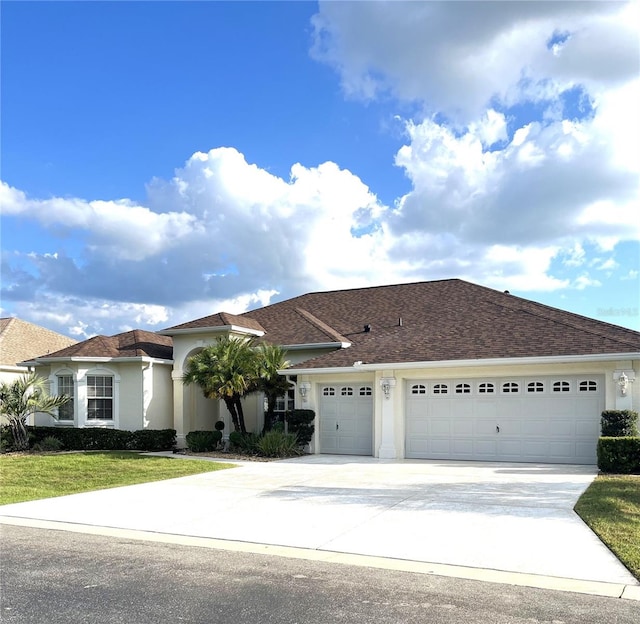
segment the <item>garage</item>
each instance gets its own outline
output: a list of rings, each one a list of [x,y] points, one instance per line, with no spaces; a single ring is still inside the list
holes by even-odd
[[[371,385],[359,384],[328,384],[320,387],[320,414],[319,418],[320,438],[320,452],[331,454],[362,455],[373,455],[373,394]]]
[[[411,381],[407,383],[406,410],[406,458],[494,461],[595,464],[597,440],[600,432],[600,415],[604,407],[604,378],[600,376],[558,376],[554,377],[527,377],[472,379],[450,379]]]

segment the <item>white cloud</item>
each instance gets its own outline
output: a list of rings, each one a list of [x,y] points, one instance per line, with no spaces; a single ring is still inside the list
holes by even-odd
[[[345,93],[368,100],[388,90],[400,99],[421,102],[428,112],[440,111],[464,123],[479,118],[494,98],[508,105],[523,100],[548,98],[576,84],[585,84],[592,90],[624,82],[638,74],[637,36],[639,20],[635,3],[579,2],[329,2],[320,2],[319,12],[313,19],[314,37],[313,56],[333,66],[339,73]],[[555,47],[548,44],[557,33],[565,33],[565,41]]]

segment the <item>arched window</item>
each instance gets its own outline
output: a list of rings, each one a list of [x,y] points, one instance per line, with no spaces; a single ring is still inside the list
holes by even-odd
[[[570,383],[567,381],[555,381],[553,384],[553,392],[570,392],[571,386],[570,388]]]
[[[440,384],[435,384],[433,388],[433,393],[436,394],[447,394],[448,392],[448,388],[447,384],[446,384],[438,383]]]
[[[495,392],[495,388],[493,383],[487,382],[483,382],[478,385],[478,392],[481,394],[488,394],[493,393]]]
[[[411,394],[418,395],[422,395],[426,394],[426,386],[422,384],[416,384],[411,387]]]
[[[593,392],[597,391],[597,382],[592,380],[585,380],[579,382],[579,392]]]
[[[344,396],[352,396],[353,394],[353,388],[351,387],[342,387],[341,390],[341,395]]]
[[[335,388],[331,387],[324,387],[322,391],[324,397],[325,396],[335,396],[336,393]]]
[[[529,382],[527,385],[527,392],[530,393],[536,393],[543,392],[544,390],[544,385],[542,382],[538,381],[533,381],[535,382]]]
[[[359,396],[371,396],[372,394],[372,388],[368,386],[364,386],[359,388]]]
[[[505,393],[518,393],[519,391],[519,384],[516,382],[504,382],[502,385],[502,392]]]
[[[455,393],[458,394],[468,394],[471,392],[471,388],[470,384],[466,383],[460,383],[455,386]]]

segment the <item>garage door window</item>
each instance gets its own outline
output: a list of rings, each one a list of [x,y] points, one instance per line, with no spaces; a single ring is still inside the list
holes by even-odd
[[[597,382],[592,380],[586,380],[584,381],[580,381],[579,386],[579,392],[597,392]]]
[[[505,382],[502,386],[502,392],[505,393],[518,393],[519,391],[519,384],[516,382]]]
[[[555,381],[553,384],[553,392],[570,392],[570,383],[567,381]]]
[[[360,387],[359,392],[359,396],[371,396],[372,394],[372,388],[370,387]]]
[[[462,384],[457,384],[455,390],[456,394],[470,394],[471,390],[471,388],[470,384],[464,383],[460,383]]]
[[[341,390],[341,396],[352,396],[353,394],[353,388],[349,387],[342,387]]]
[[[481,394],[493,394],[495,391],[495,387],[493,383],[484,382],[479,384],[478,388],[478,392]]]
[[[421,384],[416,384],[411,386],[411,394],[416,395],[422,395],[426,394],[426,386]]]
[[[543,383],[538,381],[539,382],[529,382],[527,385],[527,392],[532,393],[537,393],[544,392],[544,385]]]
[[[335,396],[336,392],[335,393],[335,388],[331,387],[324,387],[322,392],[323,394],[323,396]]]
[[[445,384],[435,384],[433,388],[433,393],[437,395],[442,394],[447,394],[448,392],[448,386]]]

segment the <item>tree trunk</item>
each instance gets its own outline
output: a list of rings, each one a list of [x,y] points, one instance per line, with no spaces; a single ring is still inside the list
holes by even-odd
[[[240,431],[244,434],[248,433],[247,432],[245,424],[244,417],[243,409],[241,399],[239,395],[234,396],[238,418],[238,422],[240,426]]]
[[[14,441],[14,446],[16,451],[25,451],[29,449],[29,436],[23,419],[10,419],[10,426]]]
[[[224,400],[226,406],[231,416],[233,425],[235,431],[240,431],[240,427],[234,399],[234,397],[225,397]]]

